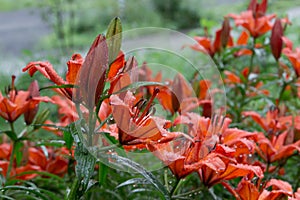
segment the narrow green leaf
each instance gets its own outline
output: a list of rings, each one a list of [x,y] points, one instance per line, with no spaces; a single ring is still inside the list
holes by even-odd
[[[23,155],[23,151],[22,153],[21,148],[23,147],[23,143],[18,141],[15,143],[14,149],[15,147],[15,153],[17,166],[19,166],[21,163]]]
[[[22,190],[27,192],[30,193],[34,194],[40,198],[44,200],[48,200],[49,198],[43,194],[38,190],[35,188],[33,188],[22,186],[8,185],[10,186],[6,186],[2,188],[2,191],[13,190]]]
[[[7,135],[11,140],[16,141],[18,139],[16,135],[13,131],[8,130],[6,131],[0,131],[0,133],[3,133]]]
[[[106,185],[106,180],[108,172],[108,168],[107,165],[103,164],[105,163],[99,162],[99,167],[98,174],[99,172],[98,179],[99,183],[104,186]]]
[[[121,157],[117,155],[110,155],[111,157],[112,158],[116,160],[116,162],[117,162],[139,173],[147,179],[163,196],[161,196],[165,199],[169,200],[170,199],[170,195],[168,191],[165,187],[152,173],[147,171],[147,170],[137,163],[127,158]]]
[[[15,199],[6,195],[4,195],[0,194],[0,198],[2,199],[15,200]]]
[[[116,188],[117,189],[121,187],[128,186],[126,185],[139,184],[151,184],[147,179],[141,178],[132,178],[134,179],[130,179],[118,185]]]
[[[74,140],[70,131],[71,130],[66,130],[64,131],[63,132],[63,138],[66,144],[66,147],[69,149],[71,149],[73,144]]]
[[[39,91],[41,91],[47,89],[62,88],[78,88],[78,86],[71,84],[65,84],[63,85],[56,85],[44,87],[39,89]]]
[[[116,17],[113,19],[112,19],[108,27],[106,35],[107,42],[109,53],[109,64],[111,64],[117,57],[120,51],[121,47],[122,39],[122,34],[121,36],[122,30],[122,26],[120,18]]]
[[[153,193],[153,190],[151,190],[147,188],[137,188],[135,189],[131,191],[129,191],[131,192],[127,195],[130,196],[136,193],[142,193],[140,192],[145,193],[151,193],[149,192]]]

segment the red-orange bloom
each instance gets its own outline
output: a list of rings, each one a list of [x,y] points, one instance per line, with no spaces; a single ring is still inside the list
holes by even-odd
[[[276,15],[273,14],[273,15],[264,16],[257,18],[254,17],[254,15],[253,11],[250,10],[242,12],[240,15],[233,14],[229,14],[228,16],[234,19],[237,26],[242,26],[249,31],[250,35],[255,38],[256,38],[264,34],[270,30],[271,30],[272,26],[271,21]]]
[[[293,46],[290,46],[290,48],[286,48],[283,50],[283,54],[285,54],[288,58],[292,64],[293,67],[297,77],[300,77],[300,48],[296,48],[293,52],[292,49],[289,49]]]
[[[159,90],[156,90],[151,98],[148,102],[142,99],[136,103],[136,99],[131,92],[127,92],[123,100],[122,101],[118,95],[112,95],[110,98],[110,104],[112,107],[112,113],[117,125],[119,129],[119,140],[121,144],[126,145],[133,145],[151,143],[151,142],[156,143],[166,142],[171,140],[179,134],[175,132],[168,132],[166,129],[170,127],[171,123],[167,120],[156,117],[151,116],[152,112],[151,105],[155,97]]]
[[[213,168],[208,165],[201,167],[198,171],[199,176],[202,182],[208,187],[210,187],[218,183],[222,182],[226,180],[230,180],[238,177],[249,176],[247,177],[251,178],[255,175],[260,178],[264,177],[263,176],[263,172],[262,169],[258,166],[254,166],[246,164],[240,164],[235,162],[234,156],[235,150],[224,146],[218,145],[215,151],[218,152],[219,157],[220,157],[225,165],[223,168],[217,170]]]
[[[266,184],[264,184],[262,189],[261,190],[259,184],[255,185],[250,181],[246,179],[242,179],[235,190],[229,190],[237,199],[246,200],[271,200],[284,199],[289,198],[293,196],[293,191],[291,185],[285,181],[274,179],[269,180]]]
[[[48,157],[46,157],[46,156],[42,150],[32,147],[30,147],[28,151],[29,151],[29,161],[32,165],[37,166],[43,171],[47,171],[47,172],[61,176],[62,176],[67,172],[68,164],[68,160],[61,155],[57,155],[52,149],[48,149]]]
[[[197,36],[193,38],[199,43],[191,46],[190,47],[194,50],[199,51],[207,54],[211,56],[212,57],[214,57],[215,53],[219,52],[224,48],[227,46],[232,46],[233,44],[232,38],[230,35],[230,27],[228,18],[225,18],[225,19],[222,25],[222,28],[216,31],[215,35],[215,39],[213,42],[210,38],[206,37],[201,37]]]
[[[13,76],[12,79],[12,84],[7,96],[8,97],[3,97],[0,91],[0,116],[10,122],[14,122],[21,115],[27,112],[31,112],[33,108],[34,111],[36,107],[41,101],[47,102],[51,101],[51,99],[47,97],[43,97],[31,96],[31,92],[29,91],[17,91],[15,88],[14,84],[15,76]]]
[[[300,151],[300,141],[296,141],[294,144],[294,130],[300,130],[299,124],[300,118],[298,117],[286,116],[282,117],[278,116],[278,109],[271,109],[267,114],[266,118],[262,118],[259,114],[252,111],[244,112],[243,113],[244,116],[249,116],[263,128],[267,134],[267,138],[264,133],[258,133],[258,140],[257,138],[258,145],[257,152],[265,161],[269,163],[277,161],[281,159],[284,159],[290,156],[296,151]],[[294,129],[290,128],[294,127]]]
[[[77,74],[83,62],[83,61],[82,57],[78,54],[74,54],[71,59],[67,64],[68,64],[68,71],[66,75],[66,80],[63,80],[63,78],[59,76],[52,66],[49,62],[44,62],[40,61],[32,62],[28,63],[26,67],[22,70],[23,72],[28,71],[29,75],[33,76],[35,72],[39,71],[41,73],[48,79],[55,83],[55,84],[59,86],[69,84],[74,84],[77,76]],[[73,95],[73,89],[71,88],[61,88],[59,89],[67,98],[72,99]]]
[[[260,3],[257,2],[257,0],[251,0],[251,2],[250,2],[247,10],[251,10],[254,14],[255,18],[261,17],[265,15],[267,10],[267,4],[268,6],[267,0],[262,0],[262,2]]]

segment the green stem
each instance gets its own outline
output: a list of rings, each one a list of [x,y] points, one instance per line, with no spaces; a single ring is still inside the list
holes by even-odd
[[[278,100],[278,104],[279,104],[283,97],[284,92],[286,87],[287,87],[287,83],[285,82],[284,81],[283,87],[282,87],[280,92],[279,95]]]
[[[13,122],[10,122],[10,127],[12,132],[15,134],[15,130]]]
[[[182,183],[183,182],[182,179],[177,179],[175,184],[171,191],[171,197],[176,194]]]
[[[14,162],[15,146],[15,141],[13,141],[12,144],[12,151],[10,156],[9,163],[6,176],[6,180],[8,180],[10,177],[11,170]]]
[[[169,191],[168,178],[168,171],[166,168],[164,171],[164,178],[165,186]]]
[[[88,146],[90,147],[92,146],[93,138],[95,123],[96,122],[94,118],[94,113],[93,109],[89,109],[89,123],[88,138]]]
[[[80,182],[78,178],[75,178],[74,182],[73,183],[70,191],[67,197],[66,196],[66,200],[73,200],[77,199],[77,198],[76,194],[80,184]]]
[[[249,73],[248,72],[247,83],[249,80],[249,76],[250,74],[253,70],[253,64],[255,53],[255,46],[256,40],[257,39],[253,38],[253,46],[251,50],[252,52],[250,60]]]
[[[79,119],[82,119],[83,118],[82,113],[80,107],[80,103],[77,103],[75,104],[78,115],[79,115]]]

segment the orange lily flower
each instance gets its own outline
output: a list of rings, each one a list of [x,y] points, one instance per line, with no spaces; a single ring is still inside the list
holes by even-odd
[[[248,164],[249,162],[249,158],[251,158],[256,148],[256,143],[255,143],[258,139],[258,134],[256,133],[249,132],[235,128],[227,128],[222,135],[221,140],[222,144],[224,144],[229,147],[234,149],[235,151],[234,156],[238,163],[243,163]]]
[[[0,91],[0,116],[10,122],[13,122],[20,117],[20,115],[30,112],[36,112],[36,108],[41,101],[47,102],[51,102],[51,99],[47,97],[32,96],[32,92],[30,91],[17,91],[15,88],[14,82],[15,80],[15,76],[12,76],[12,84],[10,90],[6,93],[8,93],[7,97],[3,97]]]
[[[259,133],[258,136],[258,145],[257,152],[263,160],[269,163],[270,163],[290,157],[296,151],[300,152],[300,141],[291,144],[287,144],[286,145],[287,137],[289,133],[290,132],[286,131],[277,136],[274,136],[270,139],[266,137],[263,133]]]
[[[267,6],[268,4],[267,0],[262,0],[262,2],[260,3],[257,2],[257,0],[251,0],[251,2],[250,2],[247,10],[251,10],[254,14],[255,18],[261,17],[265,15],[267,10]]]
[[[271,30],[272,26],[271,22],[270,21],[277,15],[272,15],[257,17],[259,18],[254,17],[254,14],[252,10],[242,12],[240,15],[232,14],[227,15],[235,20],[236,27],[237,26],[242,26],[249,31],[250,35],[254,38],[256,38],[264,34],[270,30]]]
[[[23,180],[30,180],[38,176],[38,174],[34,174],[34,173],[31,174],[17,175],[28,171],[40,171],[40,167],[38,166],[33,165],[29,164],[27,164],[27,165],[19,167],[15,169],[16,173],[15,178]]]
[[[199,168],[206,166],[211,168],[217,171],[225,169],[225,164],[219,156],[219,150],[214,150],[217,144],[219,139],[219,135],[227,126],[229,121],[228,120],[223,124],[218,123],[216,117],[212,123],[209,118],[202,117],[195,113],[186,113],[176,118],[173,124],[177,126],[181,124],[183,125],[187,125],[188,129],[187,135],[185,134],[183,138],[177,138],[171,142],[163,144],[158,144],[154,145],[148,144],[147,146],[150,151],[157,157],[164,162],[164,164],[168,166],[172,172],[178,179],[183,178],[191,173],[199,170]],[[192,139],[186,136],[189,135],[194,139]]]
[[[246,46],[248,43],[249,39],[249,35],[246,31],[242,31],[242,32],[239,37],[237,41],[236,40],[236,45],[235,45],[232,47],[237,46]],[[239,57],[245,55],[252,55],[252,51],[251,50],[246,48],[243,48],[234,53],[234,56]]]
[[[41,73],[47,78],[52,81],[59,86],[67,84],[72,84],[70,85],[78,84],[79,88],[80,89],[76,90],[71,88],[58,88],[67,98],[72,99],[77,102],[83,99],[89,109],[92,109],[97,103],[103,90],[106,73],[108,66],[108,51],[106,41],[104,36],[98,35],[91,46],[89,51],[84,62],[80,54],[74,54],[71,59],[68,63],[68,71],[66,75],[66,80],[63,80],[55,71],[52,66],[49,62],[41,62],[41,61],[29,63],[24,69],[23,67],[23,72],[28,71],[31,77],[37,70]]]
[[[289,47],[284,49],[283,51],[283,55],[284,53],[288,58],[292,64],[293,67],[297,77],[300,77],[300,48],[296,48],[293,52],[292,50],[292,46],[289,45]]]
[[[68,160],[60,155],[59,155],[51,149],[47,149],[49,155],[47,159],[46,155],[43,152],[42,150],[32,147],[31,147],[28,149],[29,153],[29,163],[40,168],[40,170],[49,172],[50,173],[62,176],[67,172],[68,164]]]
[[[216,31],[215,35],[215,39],[213,42],[207,37],[201,37],[197,36],[193,38],[199,43],[197,44],[189,46],[194,50],[202,52],[207,54],[211,56],[212,57],[214,57],[215,53],[219,52],[223,49],[221,48],[226,48],[226,46],[231,46],[233,45],[233,41],[231,36],[230,35],[230,27],[228,18],[225,18],[224,22],[223,20],[222,28]]]
[[[208,187],[210,187],[216,184],[239,177],[247,176],[251,178],[255,175],[260,178],[264,177],[263,176],[263,172],[262,169],[258,166],[256,166],[245,164],[236,163],[235,159],[234,158],[235,150],[231,148],[219,145],[218,145],[215,151],[216,152],[218,152],[219,157],[220,157],[225,165],[223,168],[216,170],[208,165],[204,166],[201,167],[198,171],[199,176],[202,182]]]
[[[244,117],[251,117],[266,133],[274,135],[286,130],[294,124],[293,119],[295,123],[298,119],[298,117],[297,116],[294,120],[292,116],[280,116],[279,113],[279,109],[277,108],[272,108],[266,113],[266,117],[264,118],[259,114],[253,111],[246,111],[242,113]],[[297,130],[299,126],[299,125],[296,124]]]
[[[62,80],[64,79],[58,75],[51,64],[52,63],[39,61],[35,62],[32,62],[28,63],[26,67],[22,69],[23,72],[28,71],[29,75],[33,76],[35,72],[39,71],[42,74],[48,79],[55,83],[55,84],[59,86],[69,84],[75,84],[76,78],[77,78],[77,74],[79,71],[83,62],[82,56],[78,54],[74,54],[71,59],[71,60],[67,62],[68,68],[68,70],[66,76],[66,80]],[[59,88],[59,92],[60,90],[67,98],[72,99],[73,95],[73,89],[71,88]]]
[[[117,125],[119,129],[119,136],[118,138],[121,144],[126,145],[130,145],[145,144],[151,142],[157,143],[166,142],[171,140],[179,134],[175,132],[169,133],[166,129],[170,127],[171,123],[167,120],[156,117],[151,116],[151,105],[156,95],[160,90],[156,89],[152,97],[148,102],[141,100],[136,103],[136,99],[129,90],[122,101],[118,95],[112,95],[110,98],[110,104],[112,107],[112,113]]]
[[[293,195],[293,191],[291,185],[285,181],[274,179],[269,180],[261,189],[259,185],[254,185],[253,183],[248,180],[244,178],[240,182],[235,190],[231,189],[228,190],[238,199],[245,200],[271,200],[291,198]],[[271,187],[271,190],[267,189]],[[228,189],[225,185],[224,186]]]

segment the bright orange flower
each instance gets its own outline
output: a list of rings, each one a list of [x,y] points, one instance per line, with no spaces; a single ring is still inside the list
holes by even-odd
[[[76,80],[77,74],[83,62],[83,61],[82,57],[78,54],[74,54],[71,59],[68,63],[68,70],[66,78],[68,80],[64,80],[57,74],[50,62],[41,62],[43,61],[32,62],[28,63],[26,67],[22,70],[23,72],[28,71],[29,75],[33,76],[35,72],[39,71],[41,73],[48,79],[52,81],[57,85],[59,86],[69,84],[74,84],[75,80]],[[59,92],[60,90],[67,98],[72,99],[73,95],[73,89],[71,88],[59,88]]]
[[[290,49],[292,46],[289,46],[290,48],[285,48],[283,51],[283,55],[284,53],[288,58],[292,64],[293,67],[296,75],[298,77],[300,77],[300,48],[296,48],[294,51],[291,49]]]
[[[119,136],[118,138],[121,144],[126,145],[130,145],[145,144],[150,142],[157,143],[166,142],[171,140],[179,134],[175,132],[168,132],[166,129],[170,127],[171,123],[167,120],[156,117],[151,116],[152,112],[151,106],[154,99],[159,90],[156,88],[152,97],[148,102],[142,99],[136,103],[136,99],[129,90],[122,101],[118,95],[112,95],[110,98],[110,104],[112,107],[112,113],[117,125],[119,129]]]
[[[257,17],[259,18],[254,17],[254,14],[252,10],[242,12],[240,15],[232,14],[227,15],[235,20],[236,27],[237,26],[242,26],[249,31],[250,35],[255,38],[256,38],[264,34],[270,30],[271,30],[272,26],[271,21],[276,15],[272,15]]]
[[[21,115],[25,113],[32,112],[41,101],[47,102],[51,102],[51,99],[47,97],[31,96],[31,91],[17,91],[14,84],[15,76],[13,76],[12,79],[12,83],[11,87],[8,92],[7,97],[3,97],[0,91],[0,116],[10,122],[14,122]]]
[[[108,66],[108,51],[106,41],[104,36],[100,35],[96,37],[96,38],[90,48],[84,61],[80,54],[74,54],[71,59],[68,63],[68,71],[66,75],[66,81],[58,75],[49,62],[41,62],[41,61],[29,63],[24,69],[23,67],[23,72],[28,71],[31,77],[37,70],[41,73],[47,78],[52,81],[59,86],[69,84],[74,85],[78,85],[80,89],[72,88],[58,88],[67,98],[72,99],[77,102],[83,100],[88,108],[92,109],[97,103],[103,90],[106,73]]]
[[[254,14],[255,18],[261,17],[265,15],[267,10],[268,3],[267,0],[262,0],[262,2],[260,3],[257,2],[257,0],[251,0],[251,2],[250,2],[247,10],[251,10]]]
[[[15,178],[23,180],[30,180],[38,176],[38,174],[31,173],[29,174],[19,175],[19,174],[30,171],[39,171],[41,170],[39,166],[31,165],[32,164],[27,164],[27,165],[16,168],[16,173]]]
[[[223,146],[219,145],[214,152],[218,152],[219,157],[220,157],[225,165],[224,167],[217,170],[213,168],[212,168],[208,165],[201,167],[198,171],[199,176],[202,182],[208,187],[210,187],[226,180],[230,180],[238,177],[242,177],[246,176],[250,178],[251,178],[255,175],[260,178],[264,177],[263,176],[263,172],[262,170],[259,166],[255,166],[246,164],[242,164],[236,163],[235,159],[234,158],[235,150],[228,147]]]
[[[222,143],[235,150],[234,156],[236,160],[240,163],[242,163],[249,164],[249,160],[253,155],[255,151],[256,147],[256,143],[258,139],[258,134],[256,133],[249,132],[235,128],[227,128],[222,135],[221,140]]]
[[[47,172],[61,176],[62,176],[67,172],[68,164],[68,160],[55,152],[51,149],[47,149],[48,151],[48,157],[46,157],[46,156],[42,150],[32,147],[31,147],[28,149],[29,153],[29,160],[30,164],[34,165],[39,167],[41,171],[47,171]]]
[[[7,174],[8,167],[9,165],[9,161],[0,160],[0,165],[2,177],[3,175],[5,177]],[[13,169],[10,174],[10,176],[14,174]]]
[[[220,170],[225,169],[225,165],[221,158],[219,157],[219,153],[218,149],[220,149],[217,144],[219,139],[219,134],[226,126],[219,123],[216,118],[214,118],[215,122],[210,122],[209,118],[200,117],[200,116],[194,113],[186,113],[175,120],[174,125],[187,125],[188,129],[188,135],[194,139],[190,139],[186,136],[182,138],[177,138],[171,142],[163,144],[158,144],[154,145],[150,144],[147,145],[148,149],[168,166],[172,172],[178,179],[183,178],[193,172],[197,171],[202,167],[206,166],[216,171]]]
[[[191,46],[190,47],[194,50],[199,51],[207,54],[211,56],[212,57],[214,57],[215,53],[219,52],[224,48],[227,46],[232,46],[233,44],[232,38],[230,35],[230,27],[228,18],[226,17],[222,25],[222,28],[216,31],[215,35],[215,39],[212,43],[212,41],[210,38],[206,37],[201,37],[197,36],[193,38],[199,43]]]
[[[236,43],[233,47],[236,46],[247,46],[249,38],[249,34],[245,31],[242,31],[242,32],[239,37]],[[241,49],[234,53],[234,56],[239,57],[245,55],[252,55],[252,51],[249,49],[245,48],[241,48]]]
[[[279,132],[281,132],[288,129],[288,127],[291,127],[293,123],[293,119],[292,116],[287,117],[281,116],[279,114],[279,109],[277,108],[273,108],[273,107],[266,113],[266,117],[265,118],[263,117],[259,114],[253,111],[246,111],[241,114],[246,117],[251,117],[266,133],[275,135],[276,134]]]
[[[246,200],[270,200],[285,199],[289,198],[293,196],[293,191],[291,185],[285,181],[274,179],[269,180],[266,184],[264,184],[262,189],[261,190],[259,185],[255,185],[250,181],[244,178],[240,182],[235,190],[229,190],[237,199]]]
[[[270,139],[266,137],[263,133],[259,133],[258,138],[258,145],[257,152],[263,160],[269,163],[270,163],[290,157],[296,151],[300,152],[300,141],[290,144],[286,144],[287,138],[289,131],[286,131],[277,136],[274,136]]]

